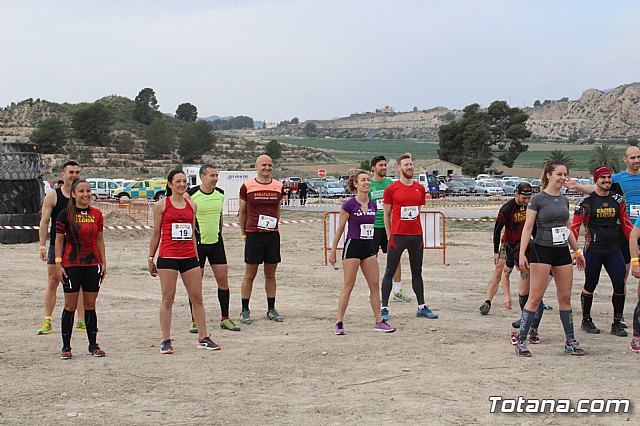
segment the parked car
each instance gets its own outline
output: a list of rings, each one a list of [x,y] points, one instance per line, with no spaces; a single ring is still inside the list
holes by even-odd
[[[119,186],[116,182],[111,179],[99,178],[88,178],[85,180],[89,183],[92,193],[92,197],[94,201],[100,198],[111,198],[115,190],[119,188]]]
[[[430,194],[432,198],[438,198],[440,191],[439,182],[435,175],[431,174],[419,174],[413,178],[414,180],[421,184],[425,188],[426,192]]]
[[[515,195],[515,190],[519,183],[520,182],[512,181],[505,181],[504,183],[503,181],[502,189],[505,194],[506,195],[510,196]]]
[[[532,187],[532,192],[534,193],[538,193],[540,190],[541,185],[541,181],[538,179],[532,179],[530,183]]]
[[[447,195],[457,196],[458,195],[468,195],[469,191],[468,187],[464,185],[461,181],[457,180],[453,180],[447,183]]]
[[[463,183],[468,189],[470,193],[475,193],[475,189],[476,185],[475,180],[471,178],[461,178],[457,180]]]
[[[45,196],[50,192],[51,192],[55,190],[53,186],[49,181],[45,180],[43,182],[44,188],[44,192]]]
[[[326,183],[321,192],[321,197],[331,198],[338,197],[343,197],[347,194],[344,185],[339,181],[331,181]]]
[[[476,181],[483,180],[488,180],[492,179],[490,175],[486,174],[478,174],[475,179]]]
[[[487,181],[481,181],[476,184],[475,188],[475,192],[480,195],[480,194],[488,196],[489,195],[503,195],[503,191],[501,187],[500,187],[495,183]]]

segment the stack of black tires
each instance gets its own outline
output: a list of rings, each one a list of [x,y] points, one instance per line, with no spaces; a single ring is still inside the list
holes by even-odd
[[[37,145],[29,143],[0,142],[0,239],[0,244],[30,243],[38,240],[38,229],[27,230],[21,229],[1,229],[4,226],[26,226],[33,227],[39,225],[41,207],[44,194],[44,188],[42,179],[44,163],[43,158]]]

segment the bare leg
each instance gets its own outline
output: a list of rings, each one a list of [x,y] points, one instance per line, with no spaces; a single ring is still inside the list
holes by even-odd
[[[381,309],[380,311],[381,303],[380,292],[379,269],[377,258],[372,256],[361,261],[360,266],[368,285],[370,294],[370,304],[373,311],[375,322],[381,322]]]
[[[176,285],[178,274],[178,270],[166,269],[159,269],[158,273],[160,280],[162,292],[162,299],[159,313],[161,329],[164,341],[170,338],[172,315],[172,307],[174,302],[176,290]]]
[[[197,326],[199,337],[203,338],[207,336],[206,321],[206,317],[202,294],[202,274],[199,268],[194,268],[181,274],[182,280],[187,292],[192,305],[192,314]],[[173,287],[175,297],[175,284]]]
[[[339,297],[338,304],[337,322],[343,322],[347,307],[349,302],[350,296],[355,284],[357,271],[360,263],[360,259],[346,259],[342,261],[344,282],[343,288]],[[372,293],[371,297],[373,300],[374,296]]]

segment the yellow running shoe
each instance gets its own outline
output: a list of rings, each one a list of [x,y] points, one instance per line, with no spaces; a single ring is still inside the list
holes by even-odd
[[[52,326],[51,320],[49,319],[45,319],[41,326],[37,331],[37,335],[42,335],[51,333],[53,331]]]
[[[82,332],[86,332],[86,326],[84,321],[78,321],[75,326],[75,331]]]

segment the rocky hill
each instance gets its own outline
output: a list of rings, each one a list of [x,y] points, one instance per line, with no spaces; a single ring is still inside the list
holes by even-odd
[[[60,153],[45,155],[46,177],[57,175],[60,165],[71,157],[78,160],[83,164],[84,175],[105,176],[138,177],[164,175],[176,165],[182,163],[176,149],[170,154],[159,157],[151,157],[145,147],[146,143],[144,136],[146,126],[132,119],[134,101],[124,97],[109,96],[96,101],[105,105],[114,114],[115,122],[111,131],[111,142],[103,147],[86,145],[74,138],[70,124],[74,112],[90,104],[60,104],[38,99],[29,99],[0,109],[0,142],[28,141],[31,134],[40,122],[48,118],[55,117],[67,126],[69,138]],[[216,143],[211,152],[204,155],[201,161],[213,163],[222,169],[237,170],[250,168],[258,155],[264,152],[264,147],[268,141],[263,141],[251,136],[252,131],[245,135],[216,134]],[[334,162],[335,158],[323,150],[282,144],[282,161],[291,164],[306,164]],[[185,123],[172,117],[164,117],[178,135]],[[118,140],[124,135],[129,144],[125,150],[118,146]]]
[[[525,109],[530,115],[528,126],[533,133],[533,139],[549,140],[576,141],[592,138],[601,141],[608,141],[632,138],[640,138],[640,82],[620,86],[608,92],[592,89],[586,90],[578,100],[554,101],[538,107]],[[463,111],[437,107],[429,110],[399,113],[376,113],[354,114],[348,117],[329,120],[311,120],[295,125],[282,126],[269,130],[269,134],[282,136],[283,135],[304,136],[304,130],[308,123],[315,123],[317,137],[401,139],[409,138],[430,139],[437,139],[439,126],[461,116]]]

